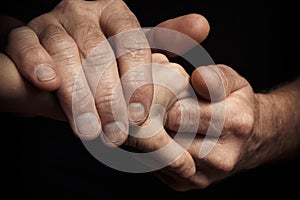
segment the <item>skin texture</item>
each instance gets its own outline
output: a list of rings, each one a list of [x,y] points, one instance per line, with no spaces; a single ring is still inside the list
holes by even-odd
[[[64,119],[64,115],[55,96],[50,93],[40,91],[28,84],[19,74],[13,63],[5,56],[1,55],[0,59],[1,67],[1,73],[3,76],[0,95],[2,104],[1,110],[20,113],[28,115],[39,115],[56,119],[62,120]],[[195,173],[195,164],[192,157],[185,149],[179,148],[180,146],[174,141],[174,145],[170,147],[166,153],[162,155],[158,155],[159,159],[165,159],[173,161],[163,170],[172,174],[176,174],[183,178],[187,178],[191,176]],[[163,127],[163,121],[161,120],[159,125],[162,129],[146,138],[129,137],[126,143],[126,145],[144,152],[151,152],[160,149],[173,141],[173,140]],[[166,88],[164,87],[155,86],[154,100],[153,104],[159,104],[167,110],[173,105],[177,98]],[[178,73],[179,65],[169,65],[168,60],[166,57],[160,54],[154,54],[152,57],[154,62],[166,65],[168,68],[173,69]],[[186,79],[187,75],[184,75],[184,80],[177,89],[177,93],[179,94],[183,93],[182,98],[188,97],[188,93],[185,92],[186,85],[190,82]],[[141,126],[146,126],[149,121],[154,119],[148,118]],[[110,140],[104,140],[102,141],[108,145],[113,146],[114,144],[107,142]],[[154,73],[158,75],[161,71],[154,71]],[[166,76],[161,76],[159,77],[163,78]],[[175,156],[174,152],[178,152]]]
[[[67,48],[69,43],[68,36],[57,31],[55,26],[49,26],[49,23],[56,23],[58,19],[65,21],[69,20],[69,15],[63,16],[59,8],[54,10],[33,20],[25,27],[16,28],[10,31],[8,44],[6,50],[11,53],[11,57],[18,66],[18,69],[25,79],[32,83],[32,79],[29,76],[35,73],[28,73],[24,67],[24,64],[28,66],[33,70],[37,63],[49,63],[53,58],[57,58],[56,64],[52,66],[54,70],[57,64],[66,62],[71,65],[67,67],[61,66],[63,75],[58,73],[54,79],[43,82],[36,82],[40,88],[46,91],[51,89],[53,83],[57,84],[59,79],[63,79],[56,93],[58,98],[52,96],[52,102],[47,109],[43,109],[46,93],[34,89],[25,81],[23,86],[19,74],[15,79],[11,77],[3,79],[7,83],[11,82],[14,84],[3,84],[3,88],[11,89],[11,86],[16,85],[22,89],[16,94],[15,88],[12,95],[10,91],[5,98],[5,93],[2,94],[3,99],[9,99],[9,103],[3,104],[2,111],[16,112],[28,115],[39,115],[62,120],[68,120],[75,133],[82,139],[87,140],[95,138],[101,131],[91,136],[86,134],[83,135],[76,132],[76,120],[72,120],[74,108],[78,111],[83,107],[94,108],[94,105],[103,112],[98,113],[102,122],[116,120],[116,126],[109,123],[107,128],[103,128],[106,140],[113,142],[113,146],[122,144],[127,138],[127,127],[119,126],[120,118],[112,118],[111,111],[126,113],[126,108],[120,91],[113,91],[115,83],[119,81],[119,77],[113,76],[111,71],[102,71],[104,75],[97,84],[93,83],[94,78],[99,75],[95,70],[89,73],[89,68],[83,66],[84,70],[80,70],[78,66],[73,65],[78,56],[77,51],[73,48]],[[191,14],[168,20],[158,25],[160,28],[172,28],[177,31],[187,34],[197,42],[203,41],[209,32],[209,26],[207,21],[203,16],[196,14]],[[170,165],[167,170],[172,171],[184,177],[191,176],[195,168],[190,155],[185,151],[181,157],[175,162]],[[169,135],[164,132],[157,134],[159,135],[142,143],[146,145],[139,145],[141,150],[148,152],[160,148],[172,140]],[[165,35],[154,34],[149,31],[146,35],[150,43],[155,46],[155,42],[160,41],[160,45],[166,46],[170,44],[168,41],[163,42],[161,39]],[[27,95],[27,91],[34,94],[36,93],[40,94],[34,101],[35,108],[28,110],[26,105],[24,108],[23,105],[29,103],[27,99],[21,98],[22,95]],[[90,58],[99,58],[98,53],[108,56],[109,54],[101,51],[101,48],[95,48],[89,56]],[[90,31],[86,25],[85,28],[73,30],[75,35],[85,35]],[[93,91],[99,85],[109,88],[109,91],[103,89],[92,97],[89,91]],[[176,24],[186,24],[184,23],[194,24],[193,29],[188,28],[184,26],[176,26]],[[42,29],[45,28],[42,34],[37,31],[32,31],[32,26]],[[72,19],[75,23],[77,18],[82,20],[82,16],[73,15]],[[128,125],[128,119],[123,115],[121,121]],[[94,63],[99,66],[97,60],[88,60],[88,64]],[[163,56],[159,56],[162,62],[168,62],[167,58]],[[177,41],[177,46],[183,46],[184,41]],[[90,42],[97,43],[97,39],[92,37]],[[143,99],[151,98],[147,92]],[[85,120],[83,124],[91,124],[90,120]],[[157,145],[152,141],[165,141]],[[131,147],[140,143],[131,142]],[[50,60],[45,58],[48,52],[50,56]],[[72,29],[72,26],[68,27],[64,26],[66,30]],[[108,62],[109,61],[99,59],[100,65],[103,61]],[[15,73],[13,66],[9,71]],[[188,50],[187,45],[181,52]],[[116,66],[108,69],[117,70]],[[124,82],[135,82],[129,79]],[[89,85],[88,89],[81,85]],[[91,81],[85,79],[85,77],[91,78]],[[91,16],[97,19],[98,15]],[[81,10],[87,5],[82,5]],[[30,53],[35,53],[33,58]],[[127,78],[132,75],[127,73]],[[76,102],[72,106],[72,100]],[[77,24],[72,25],[77,28]],[[46,41],[46,45],[41,41]],[[48,43],[50,47],[46,49]],[[98,102],[103,100],[103,104]],[[107,23],[104,27],[109,26]],[[131,72],[135,70],[131,68]]]
[[[134,123],[142,123],[147,117],[152,100],[153,88],[151,84],[140,88],[129,98],[128,115],[124,115],[118,119],[113,119],[111,111],[113,106],[120,105],[116,108],[120,112],[127,113],[127,106],[125,100],[126,90],[135,87],[137,83],[141,84],[152,80],[151,69],[143,68],[146,72],[137,67],[151,62],[151,51],[144,33],[140,30],[140,26],[136,18],[123,1],[118,0],[98,1],[64,0],[59,3],[53,10],[30,21],[27,25],[11,30],[7,40],[6,52],[15,63],[23,76],[32,83],[39,88],[52,91],[57,89],[58,97],[74,133],[84,139],[92,139],[98,136],[103,128],[108,137],[113,136],[110,129],[116,122],[121,123],[128,130],[128,117]],[[116,51],[125,52],[118,59],[119,69],[117,65],[111,45],[107,42],[105,37],[124,33],[116,38],[115,45]],[[120,75],[127,73],[130,70],[130,78],[123,83],[124,93],[121,88],[113,93],[112,88],[119,80]],[[92,54],[93,60],[89,61],[89,69],[97,65],[100,71],[96,73],[92,70],[88,70],[82,65],[83,59]],[[127,139],[127,131],[121,131],[119,136],[110,139],[117,144],[121,144]],[[125,32],[132,30],[139,39],[138,41]],[[72,102],[74,92],[78,93],[78,100]],[[78,113],[72,113],[72,103],[74,107],[78,107]],[[97,74],[102,76],[99,82],[93,79]],[[81,84],[75,85],[75,80],[79,80]],[[100,44],[104,48],[94,49]],[[88,121],[90,126],[83,125]],[[146,93],[148,98],[142,98]]]
[[[250,169],[269,162],[285,158],[290,158],[299,152],[300,143],[298,139],[300,135],[300,112],[300,102],[299,104],[300,93],[299,89],[300,83],[300,78],[292,82],[272,91],[268,94],[262,94],[254,93],[248,82],[229,67],[224,65],[217,65],[219,66],[200,67],[192,73],[191,82],[199,97],[198,102],[183,100],[177,101],[168,114],[167,128],[175,131],[180,124],[180,118],[184,118],[189,119],[184,126],[186,131],[195,123],[193,115],[200,112],[201,116],[198,131],[198,135],[194,141],[193,145],[188,149],[195,161],[197,169],[195,175],[190,178],[185,180],[167,173],[158,172],[157,175],[161,180],[175,190],[184,191],[192,189],[200,189],[208,186],[240,171]],[[217,143],[211,151],[204,157],[199,156],[199,148],[205,143],[203,139],[207,131],[211,117],[211,111],[217,108],[223,101],[225,104],[225,122],[220,137],[216,139]],[[207,85],[208,83],[218,93],[219,83],[224,85],[225,93],[213,94],[218,97],[215,101],[211,101]],[[219,75],[211,72],[216,70],[220,71]],[[178,142],[184,144],[185,138]],[[205,76],[209,81],[203,82]],[[214,140],[213,133],[210,140]]]
[[[199,96],[198,102],[189,101],[189,97],[180,99],[169,109],[167,121],[167,132],[163,130],[154,136],[147,139],[138,139],[129,137],[126,144],[145,152],[157,150],[169,142],[180,122],[176,116],[181,113],[180,117],[188,115],[191,121],[185,121],[185,127],[189,127],[189,123],[193,123],[193,115],[197,112],[201,113],[200,123],[197,136],[188,150],[184,152],[181,156],[167,167],[156,172],[157,177],[172,188],[179,191],[204,188],[242,170],[246,170],[279,159],[293,157],[300,149],[299,139],[300,104],[298,100],[300,96],[299,92],[300,78],[272,91],[268,94],[257,94],[253,92],[248,82],[229,67],[224,65],[219,65],[198,68],[192,75],[191,82]],[[5,56],[0,54],[1,74],[5,74],[1,79],[0,98],[3,103],[1,109],[9,109],[13,111],[40,115],[58,119],[63,119],[63,114],[54,96],[46,92],[42,92],[32,87],[24,81],[11,61]],[[203,143],[203,137],[206,133],[211,109],[224,100],[226,104],[226,117],[224,127],[216,145],[206,157],[199,157],[199,148]],[[218,80],[212,81],[212,83],[223,83],[227,95],[214,102],[210,102],[206,85],[203,76]],[[159,98],[159,95],[154,95],[156,102],[166,106],[173,98],[168,91],[160,87],[155,87],[155,94],[164,94],[165,98]],[[190,79],[181,67],[175,64],[167,64],[170,68],[179,71],[185,78]],[[152,59],[158,63],[167,63],[168,61],[165,56],[155,54]],[[220,77],[210,74],[211,70],[217,70],[221,73]],[[187,140],[183,137],[176,141],[183,146]]]
[[[56,91],[59,101],[74,132],[82,139],[91,140],[99,136],[100,132],[104,131],[108,139],[116,145],[121,145],[127,138],[129,123],[136,124],[141,124],[147,119],[153,95],[153,85],[144,83],[152,81],[151,69],[138,67],[151,62],[151,51],[148,44],[158,42],[164,46],[168,46],[170,42],[164,40],[164,36],[152,32],[145,35],[139,30],[140,26],[136,18],[122,0],[96,1],[64,0],[51,11],[32,20],[25,26],[20,26],[21,22],[11,19],[9,25],[5,23],[0,35],[8,35],[5,50],[7,54],[13,60],[22,76],[35,86],[46,91]],[[198,42],[203,41],[209,32],[209,26],[207,20],[202,15],[192,14],[162,22],[158,27],[172,29],[186,34]],[[113,91],[114,86],[119,82],[119,77],[129,73],[126,79],[122,79],[122,88]],[[116,35],[113,46],[107,42],[105,38]],[[113,115],[112,110],[122,113],[128,113],[117,118]],[[177,46],[182,46],[182,53],[192,47],[184,46],[178,41]],[[193,24],[193,29],[180,26],[182,24]],[[116,62],[114,55],[113,48],[116,54],[122,54]],[[128,91],[138,88],[130,97]],[[118,129],[117,124],[121,124],[122,129]],[[6,16],[2,21],[7,22]],[[74,114],[74,107],[78,108]],[[88,62],[84,59],[89,57]],[[91,125],[86,127],[87,122]]]
[[[249,84],[231,69],[225,66],[219,66],[221,72],[221,77],[215,78],[205,71],[206,67],[199,69],[200,73],[195,72],[191,79],[193,85],[199,96],[199,106],[187,98],[179,100],[171,109],[168,115],[167,127],[176,131],[180,123],[179,119],[189,116],[184,128],[195,123],[193,116],[195,112],[200,112],[202,116],[198,130],[199,134],[193,144],[188,150],[190,154],[186,152],[169,166],[157,173],[160,179],[174,189],[182,191],[192,189],[205,187],[239,171],[258,166],[267,162],[290,156],[299,150],[299,144],[297,139],[299,135],[299,101],[299,80],[275,90],[266,95],[254,94]],[[58,90],[59,101],[51,94],[37,90],[24,81],[12,64],[5,56],[1,55],[1,70],[5,70],[1,75],[1,110],[45,116],[57,119],[65,119],[65,113],[60,109],[60,104],[70,112],[70,96],[74,88],[70,89],[74,77],[65,79],[64,75],[76,76],[81,73],[80,62],[99,41],[99,26],[101,34],[114,35],[122,25],[125,20],[107,17],[102,18],[103,22],[98,25],[99,15],[110,16],[110,8],[124,10],[124,13],[129,13],[129,20],[132,16],[128,8],[118,1],[106,1],[102,4],[98,2],[94,3],[79,3],[75,1],[63,1],[55,10],[31,21],[28,27],[15,28],[10,34],[7,49],[9,56],[18,64],[19,70],[25,78],[38,87],[45,90]],[[101,101],[97,103],[99,98],[109,102],[116,96],[121,95],[121,90],[114,96],[109,85],[119,80],[116,71],[116,65],[106,61],[109,70],[104,73],[106,78],[101,85],[100,90],[105,84],[110,92],[106,93],[85,93],[86,86],[98,89],[98,85],[92,81],[92,77],[83,69],[89,80],[82,80],[84,87],[76,88],[83,92],[80,96],[93,96],[94,100],[88,100],[86,104],[94,113],[98,114],[102,124],[112,124],[110,114],[97,112],[106,108],[110,111],[111,107]],[[219,101],[226,102],[226,118],[224,128],[216,146],[206,157],[199,158],[199,148],[203,143],[203,138],[206,133],[212,109],[217,106]],[[161,23],[159,27],[169,28],[183,32],[200,42],[206,37],[208,32],[198,30],[209,30],[206,19],[198,15],[188,15]],[[127,144],[146,152],[156,150],[173,140],[167,134],[174,135],[171,131],[161,131],[152,138],[145,140],[128,139]],[[209,78],[211,84],[222,82],[225,86],[225,95],[220,94],[212,103],[203,76]],[[146,36],[149,42],[158,41],[168,48],[175,41],[169,41],[162,35],[149,32]],[[46,64],[56,71],[55,76],[45,69],[50,77],[42,80],[36,68]],[[79,134],[74,124],[77,120],[72,120],[71,124],[75,132],[83,139],[91,139],[101,132],[87,136]],[[121,66],[132,62],[124,56],[120,60]],[[126,140],[126,136],[118,140],[111,139],[117,146]],[[81,17],[86,17],[94,24],[82,24]],[[124,46],[119,42],[120,48],[127,51],[134,48],[130,45]],[[87,9],[96,15],[91,18],[83,13]],[[129,53],[128,57],[140,54],[147,59],[143,51],[135,53]],[[19,26],[20,22],[15,22],[15,25],[9,24],[8,29]],[[99,55],[110,55],[110,52],[95,52]],[[112,22],[117,22],[118,27],[109,27]],[[179,142],[183,147],[186,141],[183,137]],[[140,98],[151,102],[151,98],[142,98],[138,95],[135,100]],[[195,175],[195,167],[190,156],[195,160],[197,166]],[[183,47],[181,53],[189,49],[189,45]],[[159,62],[167,62],[166,58],[160,57]],[[168,102],[160,100],[163,105],[168,107]],[[98,4],[100,10],[95,11],[94,5]],[[180,24],[191,24],[194,26],[180,26]],[[102,58],[94,62],[104,63]],[[127,123],[127,118],[118,120]],[[149,73],[143,73],[146,80]],[[67,118],[74,116],[67,112]],[[129,81],[129,86],[132,79],[127,79],[125,85]],[[218,88],[218,85],[212,85],[211,88]],[[101,8],[107,2],[112,3]],[[114,104],[126,104],[118,101]],[[183,116],[178,115],[180,109]],[[143,120],[136,120],[142,124]],[[144,117],[145,124],[148,118]],[[290,107],[290,112],[285,111]],[[112,83],[105,80],[113,80]],[[164,52],[171,56],[175,55]],[[97,105],[95,109],[92,105]],[[67,8],[68,12],[64,12]]]

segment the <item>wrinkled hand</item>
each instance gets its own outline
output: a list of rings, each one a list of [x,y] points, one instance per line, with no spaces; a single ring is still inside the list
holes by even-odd
[[[200,67],[192,73],[191,82],[199,97],[197,102],[190,99],[179,100],[170,110],[168,114],[167,127],[173,131],[177,131],[178,127],[188,132],[194,126],[197,114],[200,113],[200,118],[198,130],[198,134],[190,148],[188,150],[196,162],[197,168],[195,175],[188,179],[183,179],[167,173],[158,172],[158,177],[165,183],[175,190],[185,191],[186,190],[204,188],[241,170],[253,166],[249,163],[251,159],[247,158],[248,154],[260,145],[258,141],[261,137],[255,129],[259,129],[259,112],[256,97],[251,87],[247,81],[228,66],[220,65],[215,66]],[[181,138],[180,144],[184,144],[187,138],[189,138],[189,134],[187,133],[186,137]],[[212,147],[208,152],[204,152],[205,147]],[[219,126],[215,124],[223,124],[223,128]],[[243,161],[247,159],[247,165]],[[212,112],[216,112],[213,117]]]
[[[163,126],[165,113],[178,99],[189,98],[191,90],[186,90],[189,85],[188,77],[182,68],[178,65],[173,63],[169,63],[168,59],[164,56],[160,54],[153,54],[153,66],[160,64],[153,68],[153,75],[155,83],[154,91],[154,100],[149,117],[142,125],[132,127],[130,136],[125,144],[133,148],[146,153],[161,150],[156,156],[152,157],[154,162],[158,163],[163,162],[166,167],[162,170],[186,179],[195,173],[195,164],[191,155],[167,134]],[[28,113],[32,112],[37,113],[42,116],[58,119],[62,119],[63,113],[60,108],[53,93],[45,92],[38,90],[25,82],[19,74],[12,62],[4,56],[0,54],[1,72],[3,83],[0,87],[0,99],[4,100],[1,106],[10,108],[19,112]],[[110,142],[104,139],[109,145],[113,145]],[[177,84],[173,83],[175,78]],[[145,165],[150,164],[146,162]]]
[[[35,86],[47,91],[57,90],[60,103],[74,132],[82,139],[92,139],[97,137],[102,129],[108,138],[118,146],[126,140],[128,131],[128,117],[133,124],[142,124],[148,116],[153,94],[153,86],[147,83],[152,81],[151,69],[138,67],[151,62],[151,52],[149,48],[149,42],[152,46],[155,41],[159,41],[159,47],[163,48],[171,45],[182,46],[180,54],[191,47],[180,44],[180,39],[175,42],[164,35],[158,34],[153,31],[147,32],[148,42],[136,18],[123,1],[117,0],[82,1],[76,0],[64,0],[52,11],[34,19],[26,26],[13,29],[10,33],[6,49],[9,56],[16,64],[21,74]],[[199,15],[192,14],[162,22],[158,27],[176,30],[186,34],[199,42],[205,39],[209,30],[208,24],[205,18]],[[119,81],[119,77],[128,74],[126,80],[122,78],[122,86],[115,90],[113,89]],[[114,117],[112,110],[123,114]],[[114,56],[115,52],[118,56],[118,67]],[[116,35],[109,43],[106,38]],[[186,27],[181,24],[190,24],[195,28]],[[132,89],[137,89],[130,97],[129,93]]]
[[[98,136],[102,129],[107,136],[118,145],[126,141],[128,125],[127,108],[130,112],[129,117],[134,123],[141,123],[147,117],[152,100],[153,88],[150,84],[140,87],[129,99],[130,105],[127,107],[125,100],[126,94],[126,89],[136,88],[145,82],[152,82],[151,68],[146,68],[142,70],[138,67],[151,62],[151,51],[147,40],[136,18],[123,1],[119,0],[99,1],[63,0],[50,12],[42,15],[30,21],[28,25],[13,29],[10,33],[7,46],[7,53],[16,64],[24,77],[36,86],[45,90],[53,90],[57,89],[58,97],[73,130],[81,139],[92,139]],[[122,83],[125,93],[124,95],[121,86],[117,91],[112,91],[120,76],[128,72],[130,73],[127,80]],[[105,39],[116,34],[114,42],[115,51],[120,55],[118,58],[119,70],[111,44]],[[115,123],[122,124],[124,132],[117,136],[111,133]],[[112,116],[112,108],[123,114],[116,117]],[[75,107],[77,112],[72,112]],[[91,59],[85,60],[88,56]]]

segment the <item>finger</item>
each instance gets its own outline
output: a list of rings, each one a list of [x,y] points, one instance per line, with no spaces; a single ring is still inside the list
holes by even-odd
[[[190,14],[182,16],[176,18],[165,21],[159,24],[151,30],[146,34],[149,41],[151,47],[159,47],[156,51],[165,53],[169,56],[174,56],[181,55],[191,49],[206,38],[208,34],[210,29],[209,24],[205,17],[201,15],[197,14]],[[169,51],[162,51],[167,50]]]
[[[153,53],[152,56],[152,61],[153,63],[166,64],[170,64],[168,58],[163,54],[157,53]]]
[[[195,165],[193,160],[190,154],[184,149],[175,142],[165,131],[162,127],[159,128],[156,123],[151,122],[152,125],[140,128],[136,128],[131,131],[132,136],[128,140],[127,144],[132,147],[137,149],[145,153],[151,153],[146,158],[142,157],[145,154],[137,154],[136,159],[137,159],[150,167],[157,168],[161,168],[165,171],[176,174],[181,177],[186,178],[192,176],[195,172]],[[150,120],[157,120],[157,118],[153,118]],[[141,157],[139,155],[143,155]]]
[[[165,112],[169,105],[175,101],[176,97],[170,90],[170,87],[166,87],[161,78],[166,78],[163,74],[167,72],[171,77],[175,77],[177,81],[183,85],[187,82],[186,77],[176,76],[179,73],[172,74],[171,67],[167,68],[161,66],[158,69],[155,65],[153,74],[156,75],[160,72],[161,77],[155,76],[157,85],[155,85],[155,89],[154,100],[147,120],[142,126],[132,126],[130,132],[131,136],[128,141],[131,146],[142,151],[150,154],[146,154],[153,159],[147,160],[137,157],[137,159],[151,166],[152,165],[156,164],[155,169],[161,169],[163,166],[165,171],[169,171],[171,173],[177,174],[182,177],[188,177],[192,175],[195,169],[193,160],[190,156],[186,149],[179,145],[168,135],[163,127]],[[153,56],[153,60],[158,62],[156,56]],[[180,88],[175,88],[175,90],[180,91]],[[161,71],[157,70],[159,69],[164,69]],[[156,166],[158,162],[159,167]],[[168,71],[163,71],[168,69]]]
[[[218,138],[208,137],[198,134],[194,139],[192,144],[189,146],[188,151],[194,159],[198,167],[203,171],[212,171],[212,168],[216,176],[221,178],[221,174],[227,174],[231,172],[236,169],[235,167],[239,160],[242,147],[244,144],[240,139],[232,137],[222,137]],[[187,133],[188,134],[182,134],[180,138],[176,137],[176,142],[184,147],[190,140],[191,134]],[[212,179],[212,175],[210,179]],[[172,134],[169,135],[173,136]]]
[[[102,28],[104,28],[105,34],[109,36],[115,36],[111,39],[115,45],[118,61],[120,74],[122,77],[127,74],[126,78],[122,78],[122,84],[126,102],[128,102],[129,119],[134,124],[142,124],[147,118],[153,97],[153,93],[152,76],[150,64],[151,62],[151,51],[146,37],[141,29],[139,24],[136,18],[123,1],[115,1],[108,5],[102,13],[100,23]]]
[[[65,117],[57,100],[52,93],[43,92],[32,86],[20,75],[15,65],[9,58],[2,54],[0,54],[0,78],[1,82],[0,87],[0,98],[1,102],[0,106],[0,110],[6,112],[11,112],[23,114],[35,115],[43,116],[59,120],[66,121]]]
[[[233,70],[233,69],[227,66],[223,65],[211,65],[213,66],[199,67],[192,73],[191,80],[192,86],[199,96],[207,100],[214,102],[224,100],[228,96],[235,91],[247,86],[247,81]]]
[[[101,119],[102,124],[103,122],[103,128],[105,135],[104,140],[108,139],[108,142],[118,146],[122,144],[126,141],[128,134],[128,130],[129,126],[125,99],[123,98],[122,87],[120,82],[116,64],[117,63],[113,60],[108,68],[106,68],[102,75],[99,77],[99,81],[97,89],[95,95],[96,103]]]
[[[94,98],[84,74],[77,46],[73,39],[69,36],[60,24],[50,16],[45,15],[35,21],[31,22],[30,25],[36,32],[42,44],[52,57],[57,66],[62,77],[63,77],[61,86],[57,92],[61,104],[73,130],[81,139],[88,140],[96,138],[101,133],[101,124],[95,104]],[[39,25],[38,20],[42,20],[48,23],[43,23],[43,27]]]
[[[187,179],[184,179],[178,176],[164,172],[160,171],[159,172],[155,172],[156,177],[165,184],[169,186],[171,188],[177,191],[186,191],[194,189],[202,189],[206,188],[213,183],[214,183],[230,175],[231,174],[225,173],[211,166],[204,163],[199,163],[197,167],[197,170],[195,174],[191,177]]]
[[[176,102],[169,110],[167,114],[166,125],[167,128],[173,131],[188,132],[192,132],[192,133],[196,131],[201,134],[208,135],[212,137],[217,136],[221,133],[224,117],[224,110],[219,108],[223,108],[224,104],[221,102],[211,103],[200,99],[190,98],[185,98]],[[212,121],[212,114],[214,118]]]
[[[7,52],[11,59],[15,62],[18,69],[23,76],[35,86],[44,90],[51,91],[58,89],[61,83],[61,80],[55,64],[50,56],[40,43],[38,38],[34,32],[29,27],[24,26],[16,28],[11,31],[8,38],[7,48]]]
[[[103,34],[100,30],[99,21],[95,18],[78,11],[76,8],[69,8],[73,10],[71,17],[67,14],[63,16],[60,20],[64,27],[76,43],[83,57],[82,66],[83,64],[84,73],[95,99],[96,106],[100,117],[105,137],[103,137],[106,143],[111,143],[118,146],[126,141],[128,133],[128,119],[127,115],[126,104],[122,90],[119,77],[118,69],[113,50]],[[79,14],[74,17],[74,12]]]

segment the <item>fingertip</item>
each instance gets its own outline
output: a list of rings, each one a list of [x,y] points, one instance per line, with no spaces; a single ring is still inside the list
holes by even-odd
[[[140,103],[130,103],[128,107],[129,117],[129,121],[133,124],[137,125],[141,124],[145,121],[147,116],[146,114],[146,110],[144,105]]]
[[[212,65],[213,66],[198,67],[192,74],[191,79],[191,83],[194,89],[199,96],[207,100],[214,101],[219,101],[224,99],[225,97],[225,93],[224,89],[220,75],[217,70],[216,66]]]
[[[128,110],[128,115],[130,124],[136,125],[140,125],[144,123],[148,117],[152,103],[153,97],[154,87],[153,89],[153,84],[146,84],[141,87],[137,89],[136,90],[131,97],[129,101]]]
[[[186,150],[179,158],[174,161],[169,166],[171,170],[172,171],[178,175],[183,178],[189,178],[193,176],[196,172],[196,167],[192,157],[191,156]]]
[[[128,136],[128,127],[122,122],[118,121],[116,122],[112,122],[108,124],[104,125],[103,131],[105,132],[99,136],[101,137],[101,138],[104,144],[110,147],[117,147],[123,144],[127,140]]]
[[[80,139],[85,140],[87,141],[96,139],[100,134],[102,131],[101,127],[101,123],[98,118],[94,113],[88,112],[89,113],[85,113],[78,116],[77,117],[74,121],[76,125],[74,126],[76,127],[75,130],[76,134],[78,135]]]
[[[190,37],[196,41],[198,42],[202,42],[208,35],[210,30],[210,26],[207,19],[202,15],[194,13],[190,14],[189,14],[174,18],[161,23],[156,27],[159,27],[166,28],[181,32],[182,33]]]
[[[192,38],[198,42],[200,42],[204,41],[207,37],[209,33],[210,29],[210,26],[208,20],[202,15],[193,13],[183,16],[182,17],[182,23],[184,23],[186,27],[189,27],[189,29],[183,29],[187,31],[188,32],[184,32],[185,34],[190,36]]]

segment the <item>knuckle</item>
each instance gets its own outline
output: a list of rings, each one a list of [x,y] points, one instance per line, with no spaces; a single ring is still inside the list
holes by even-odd
[[[22,61],[32,60],[32,55],[34,55],[38,57],[40,57],[37,55],[40,55],[44,52],[42,52],[40,47],[35,45],[31,46],[22,46],[22,47],[18,49],[18,53]]]
[[[96,107],[102,112],[106,112],[104,111],[110,112],[111,108],[116,105],[116,106],[120,104],[121,103],[120,99],[121,100],[118,94],[114,92],[110,91],[105,91],[105,90],[100,93],[102,93],[101,95],[97,95],[95,99]]]
[[[118,43],[117,50],[119,51],[120,55],[127,54],[128,54],[134,57],[141,56],[149,56],[151,51],[150,50],[149,45],[147,41],[142,35],[135,33],[135,31],[130,31],[132,32],[123,33],[119,36],[118,37]]]
[[[198,106],[197,104],[192,104],[187,102],[181,103],[176,102],[172,108],[170,114],[167,116],[172,117],[168,120],[170,121],[171,130],[176,131],[197,131],[199,128],[199,124],[200,118]]]
[[[240,124],[240,128],[241,132],[245,134],[245,135],[249,135],[249,134],[252,130],[254,126],[254,116],[253,114],[245,113],[244,113]]]
[[[145,97],[148,97],[152,99],[152,95],[153,90],[152,85],[147,83],[146,77],[142,74],[138,72],[132,72],[132,69],[131,72],[127,72],[125,77],[124,75],[121,80],[124,92],[124,94],[126,98],[126,100],[139,101],[144,101],[146,100]]]
[[[106,24],[113,23],[115,24],[116,31],[118,32],[122,32],[129,29],[136,28],[140,27],[138,21],[135,16],[124,2],[120,0],[108,0],[105,4],[102,14],[104,16],[103,20]]]
[[[222,172],[230,173],[231,172],[234,170],[239,158],[239,154],[238,152],[234,150],[229,152],[228,150],[224,150],[224,151],[219,153],[219,155],[216,155],[212,158],[207,160],[208,164],[209,163],[213,166],[218,170]]]
[[[230,158],[225,158],[224,160],[217,165],[219,170],[220,170],[224,172],[232,172],[234,170],[235,164],[235,160]]]
[[[132,13],[128,10],[124,10],[124,12],[122,14],[123,18],[121,19],[120,23],[124,25],[120,26],[119,31],[122,32],[128,30],[132,30],[132,29],[140,27],[140,26],[137,19],[133,13]],[[139,34],[143,32],[141,31],[137,31]]]
[[[93,97],[88,87],[85,83],[80,81],[76,81],[73,87],[67,87],[66,91],[65,89],[65,94],[70,97],[68,98],[73,100],[72,101],[76,102],[80,102],[80,106],[83,107],[88,106],[91,104],[91,100],[93,100]]]
[[[171,110],[169,111],[168,116],[167,127],[174,131],[180,130],[179,129],[181,122],[181,107],[179,103],[177,101],[173,106]]]
[[[111,48],[107,42],[106,41],[102,41],[96,48],[95,47],[92,51],[87,57],[86,55],[85,63],[88,67],[92,67],[93,70],[99,70],[104,71],[106,70],[105,67],[108,67],[115,62],[115,59],[114,54]],[[92,39],[90,39],[86,40],[87,43],[82,46],[86,46],[83,48],[89,48],[94,45],[90,43],[93,43]]]
[[[79,6],[81,2],[76,0],[63,0],[56,6],[55,10],[57,10],[63,13],[67,12],[72,13],[82,13],[82,8],[79,7],[81,6]]]
[[[233,122],[233,126],[232,129],[235,134],[240,136],[244,136],[244,137],[249,135],[253,129],[255,120],[253,112],[250,110],[246,111],[244,107],[244,112],[241,113],[232,118]]]
[[[63,73],[61,74],[63,78],[62,81],[61,87],[59,88],[57,92],[58,92],[59,101],[64,105],[70,106],[74,103],[75,106],[81,105],[79,109],[87,105],[92,107],[91,103],[95,104],[93,99],[94,99],[90,89],[83,73],[83,72],[69,68],[65,70],[62,70]],[[72,70],[67,70],[70,69]]]
[[[77,34],[76,38],[78,42],[79,41],[81,45],[81,50],[85,58],[86,57],[87,57],[90,52],[95,48],[100,45],[104,38],[101,36],[100,29],[96,24],[93,24],[84,22],[77,26]]]
[[[152,79],[151,73],[151,69],[150,67],[144,68],[146,67],[136,66],[129,66],[131,67],[126,73],[122,75],[122,84],[129,87],[133,87],[134,89],[138,89],[138,88],[153,82]]]
[[[41,42],[45,48],[49,51],[50,54],[62,53],[63,52],[68,53],[68,54],[77,52],[77,47],[76,43],[72,40],[72,38],[68,36],[62,28],[54,25],[52,25],[45,27],[45,28],[41,33],[40,38],[41,36]]]
[[[129,98],[131,102],[142,102],[146,104],[152,104],[151,103],[153,98],[152,89],[153,91],[152,85],[148,84],[148,85],[141,84],[140,87],[136,87],[134,92]],[[144,105],[146,106],[148,105]],[[126,90],[125,91],[126,93]]]

